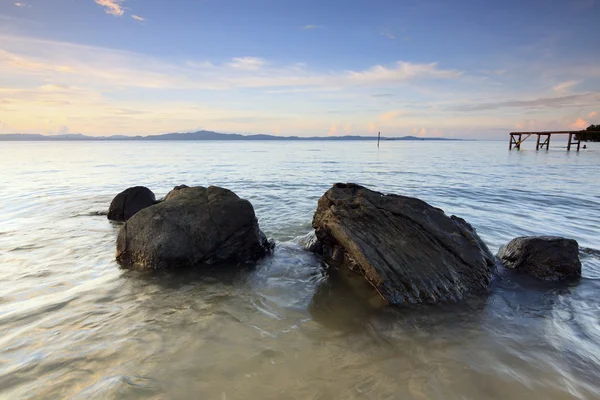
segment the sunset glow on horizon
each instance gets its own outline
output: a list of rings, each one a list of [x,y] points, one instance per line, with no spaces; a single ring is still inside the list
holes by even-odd
[[[140,135],[207,130],[229,133],[260,133],[287,136],[367,135],[379,131],[388,136],[409,136],[502,139],[512,130],[584,129],[590,124],[600,124],[600,35],[596,32],[600,4],[592,0],[576,0],[553,3],[538,1],[509,1],[486,6],[476,1],[445,2],[419,1],[346,2],[238,1],[41,0],[23,2],[5,1],[0,4],[0,133],[22,133],[108,135]]]

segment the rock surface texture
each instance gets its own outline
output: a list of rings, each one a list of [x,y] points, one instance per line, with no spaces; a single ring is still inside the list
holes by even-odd
[[[127,189],[116,196],[111,202],[107,216],[108,219],[114,221],[122,222],[126,221],[133,216],[139,211],[156,203],[156,199],[154,193],[148,188],[141,186],[135,186]]]
[[[422,303],[432,303],[459,300],[465,293],[488,288],[494,268],[494,257],[470,225],[462,219],[454,216],[448,217],[441,209],[435,208],[418,199],[395,195],[385,195],[351,183],[346,184],[338,183],[326,192],[319,201],[313,222],[316,234],[323,247],[323,253],[326,263],[346,266],[365,277],[386,301],[393,304]]]
[[[218,187],[181,187],[176,188],[168,194],[163,202],[140,211],[122,226],[117,239],[117,260],[121,263],[143,269],[160,269],[211,264],[222,262],[245,262],[254,261],[268,253],[272,247],[259,228],[253,207],[247,200],[241,199],[232,191]]]
[[[545,280],[562,280],[581,276],[581,263],[579,257],[579,247],[577,241],[560,237],[544,236],[537,237],[519,237],[514,239],[501,249],[498,254],[504,266],[515,269]]]

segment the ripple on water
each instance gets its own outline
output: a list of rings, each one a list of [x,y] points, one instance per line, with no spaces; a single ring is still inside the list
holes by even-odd
[[[411,399],[600,398],[600,299],[600,255],[596,249],[600,223],[600,177],[581,172],[597,169],[599,152],[588,151],[575,158],[560,151],[507,153],[504,143],[463,142],[440,143],[385,141],[378,150],[367,143],[177,143],[7,143],[0,148],[0,170],[4,179],[0,222],[0,398],[78,398],[349,399]],[[397,309],[380,307],[370,290],[325,269],[318,257],[303,251],[293,238],[308,233],[318,199],[331,184],[341,181],[359,182],[382,192],[415,196],[471,222],[493,251],[522,234],[553,234],[575,237],[582,247],[583,279],[568,285],[542,283],[501,271],[487,296],[474,296],[454,305]],[[225,186],[253,202],[262,230],[279,242],[274,255],[249,268],[150,273],[122,270],[114,261],[114,243],[119,226],[107,222],[104,213],[114,195],[130,185],[147,185],[160,197],[180,183]]]

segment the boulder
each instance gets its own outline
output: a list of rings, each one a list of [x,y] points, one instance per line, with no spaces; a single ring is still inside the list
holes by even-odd
[[[499,250],[498,255],[504,266],[523,272],[544,280],[561,280],[572,278],[580,277],[582,265],[579,256],[579,247],[576,240],[559,237],[547,236],[533,236],[531,237],[519,237],[514,239],[505,246]]]
[[[448,217],[441,209],[435,208],[418,199],[396,195],[386,195],[355,184],[338,183],[326,192],[318,202],[318,208],[313,219],[313,226],[323,249],[323,255],[326,262],[340,267],[347,267],[361,275],[372,285],[387,302],[394,304],[447,302],[461,299],[466,293],[486,289],[489,285],[495,265],[493,256],[471,226],[464,220],[455,216]]]
[[[163,201],[169,199],[167,198],[172,198],[176,197],[179,193],[180,190],[190,188],[186,185],[178,185],[180,186],[176,186],[167,194],[163,200]]]
[[[122,222],[126,221],[133,216],[139,211],[156,203],[156,199],[154,193],[148,188],[141,186],[134,187],[131,187],[120,193],[111,201],[107,215],[108,220]]]
[[[227,189],[212,186],[207,188],[201,187],[180,187],[171,192],[164,201],[140,211],[122,226],[118,235],[116,258],[120,263],[143,269],[159,269],[206,265],[221,262],[236,263],[254,261],[268,253],[272,246],[260,230],[252,204]]]

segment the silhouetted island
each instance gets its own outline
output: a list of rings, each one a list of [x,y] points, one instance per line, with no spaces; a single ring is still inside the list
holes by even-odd
[[[143,136],[127,136],[123,135],[101,136],[90,136],[79,134],[45,135],[39,134],[0,134],[0,141],[143,141],[150,140],[154,141],[161,140],[197,140],[195,141],[224,140],[234,141],[245,140],[278,141],[304,141],[313,140],[336,141],[342,140],[367,141],[376,141],[378,136],[336,136],[318,137],[278,136],[262,134],[243,135],[241,134],[227,134],[203,130],[198,132],[188,133],[173,133]],[[410,140],[433,141],[457,141],[462,139],[438,138],[426,138],[411,136],[406,136],[402,137],[382,137],[383,140]]]

